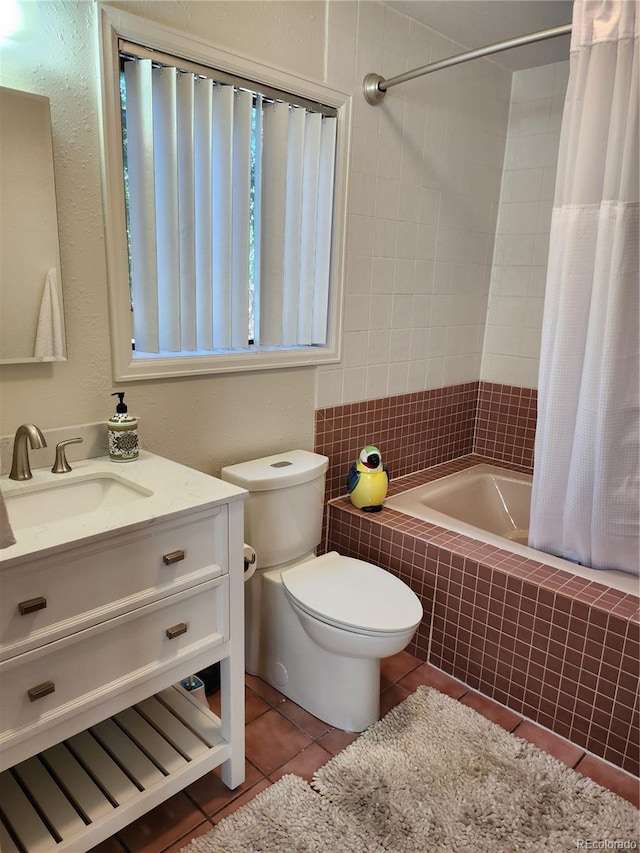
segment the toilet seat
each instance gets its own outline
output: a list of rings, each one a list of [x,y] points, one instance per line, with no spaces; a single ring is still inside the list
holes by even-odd
[[[386,570],[358,559],[341,556],[335,552],[330,552],[282,572],[281,579],[285,591],[295,604],[311,616],[330,625],[356,633],[372,635],[393,634],[414,630],[422,619],[423,610],[418,598],[408,586]]]

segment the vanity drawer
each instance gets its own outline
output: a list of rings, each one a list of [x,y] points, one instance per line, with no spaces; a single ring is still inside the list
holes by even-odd
[[[54,724],[64,715],[74,714],[103,702],[107,696],[117,695],[140,680],[144,681],[156,676],[185,659],[221,644],[228,639],[228,575],[218,578],[116,618],[0,664],[0,744],[12,738],[24,739]]]
[[[205,512],[148,526],[143,530],[121,535],[78,548],[71,549],[53,557],[1,570],[0,575],[0,661],[88,627],[227,572],[227,531],[226,506]]]

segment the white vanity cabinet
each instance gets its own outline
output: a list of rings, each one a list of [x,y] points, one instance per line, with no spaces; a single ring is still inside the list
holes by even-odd
[[[2,852],[85,851],[220,764],[224,783],[234,789],[244,780],[243,490],[146,453],[140,461],[127,467],[126,476],[136,478],[151,494],[135,503],[49,525],[34,525],[15,531],[17,545],[0,553],[0,845]],[[221,664],[221,714],[219,719],[178,684],[180,680],[220,660]],[[87,476],[104,461],[90,460],[74,465],[75,478]],[[47,474],[36,471],[40,476],[45,490]]]

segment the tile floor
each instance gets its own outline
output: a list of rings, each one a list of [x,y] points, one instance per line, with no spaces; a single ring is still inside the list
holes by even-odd
[[[293,773],[310,781],[313,772],[355,739],[357,735],[332,728],[311,715],[257,677],[246,675],[246,780],[236,791],[229,791],[220,780],[218,771],[211,772],[95,848],[94,853],[174,853],[191,840],[209,831],[211,827],[287,773]],[[640,807],[640,795],[638,780],[503,706],[470,689],[464,684],[405,652],[383,661],[381,669],[381,709],[383,715],[422,684],[431,686],[471,707],[507,730],[528,740],[570,766]],[[218,694],[209,696],[209,703],[214,712],[219,712]]]

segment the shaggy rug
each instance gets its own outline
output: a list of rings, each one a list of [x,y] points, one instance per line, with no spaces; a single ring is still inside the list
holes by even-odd
[[[183,850],[187,853],[365,853],[426,853],[430,851],[497,853],[558,852],[586,849],[638,849],[638,812],[632,805],[525,741],[510,734],[471,709],[430,688],[421,687],[316,773],[311,786],[296,776],[286,776]]]

